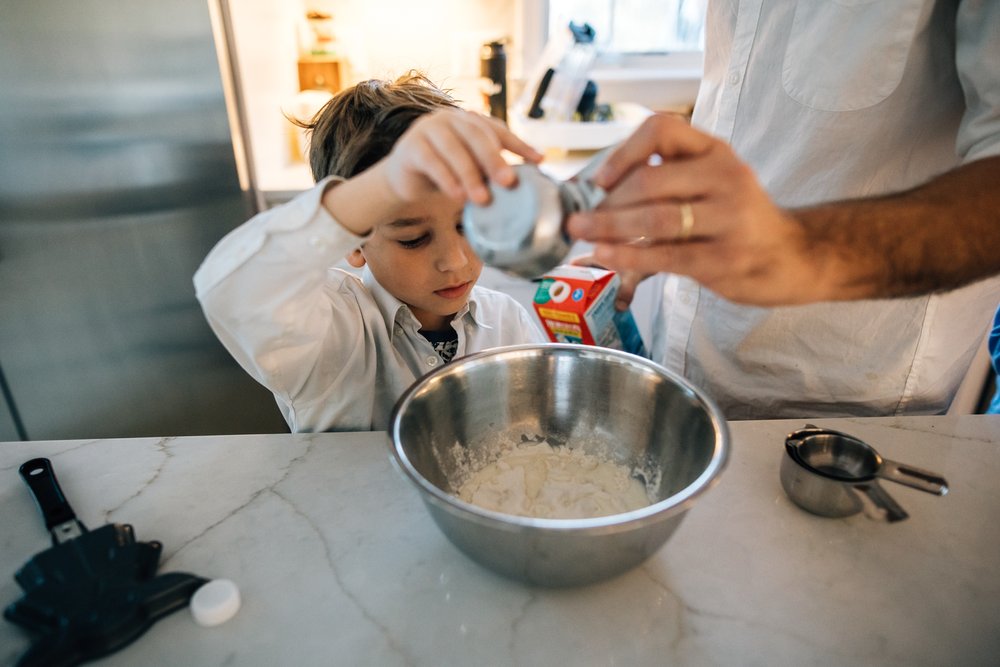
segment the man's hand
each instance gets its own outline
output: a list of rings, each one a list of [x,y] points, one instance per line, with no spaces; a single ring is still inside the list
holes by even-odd
[[[822,203],[793,211],[777,207],[749,169],[725,143],[699,131],[673,115],[652,116],[608,158],[593,179],[609,193],[596,210],[571,215],[566,229],[572,237],[594,243],[594,261],[615,270],[646,275],[662,271],[686,275],[731,301],[764,306],[800,304],[820,301],[905,296],[955,288],[1000,272],[1000,228],[996,213],[1000,208],[1000,156],[967,163],[909,191],[872,198]]]
[[[823,267],[810,256],[809,241],[799,222],[772,202],[748,166],[738,159],[727,144],[699,131],[674,115],[657,115],[650,118],[609,157],[595,176],[595,182],[609,191],[597,210],[571,216],[567,229],[572,237],[594,243],[594,261],[625,274],[647,276],[661,271],[688,275],[728,299],[760,305],[803,302],[825,297]]]

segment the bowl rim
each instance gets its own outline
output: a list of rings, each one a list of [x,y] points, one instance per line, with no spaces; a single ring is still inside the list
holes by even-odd
[[[452,513],[495,527],[573,531],[588,529],[620,530],[661,520],[667,515],[679,514],[690,508],[696,498],[717,484],[719,476],[726,467],[730,456],[729,429],[721,411],[707,394],[684,378],[650,359],[615,349],[587,345],[556,343],[540,343],[502,346],[463,356],[419,378],[401,396],[392,410],[388,432],[388,437],[392,460],[408,480],[424,492],[424,499]],[[399,433],[401,416],[405,408],[422,389],[441,375],[460,365],[480,362],[485,359],[530,351],[543,351],[547,354],[561,351],[598,356],[608,356],[641,365],[675,382],[692,393],[705,410],[715,429],[715,440],[709,464],[690,484],[671,496],[642,508],[628,512],[582,519],[561,519],[529,517],[492,511],[464,501],[432,484],[415,468],[402,449]]]

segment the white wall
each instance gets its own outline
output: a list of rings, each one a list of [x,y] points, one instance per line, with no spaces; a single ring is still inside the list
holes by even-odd
[[[298,91],[297,66],[298,55],[297,28],[308,7],[332,12],[345,63],[344,85],[368,78],[393,78],[411,69],[418,69],[472,108],[482,104],[478,88],[479,46],[486,41],[502,37],[514,38],[517,0],[383,0],[368,2],[343,0],[230,0],[237,59],[251,138],[251,152],[261,191],[294,191],[312,183],[306,166],[296,159],[294,128],[285,119],[281,110],[291,108]]]

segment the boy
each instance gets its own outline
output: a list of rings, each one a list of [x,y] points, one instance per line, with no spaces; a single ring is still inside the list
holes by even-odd
[[[292,432],[384,429],[396,400],[415,379],[455,357],[492,347],[547,340],[528,312],[509,296],[475,285],[483,267],[462,234],[461,215],[465,200],[486,203],[490,197],[483,178],[511,187],[517,178],[500,153],[505,148],[535,163],[542,157],[495,120],[458,109],[452,99],[420,75],[411,74],[394,82],[365,81],[336,95],[311,123],[310,163],[318,185],[284,205],[258,215],[223,238],[194,275],[196,294],[215,333],[245,370],[272,391]],[[351,266],[363,270],[360,278],[331,266],[345,257]]]

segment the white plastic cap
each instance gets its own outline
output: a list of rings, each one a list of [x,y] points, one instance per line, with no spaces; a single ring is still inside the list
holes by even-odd
[[[190,600],[190,609],[196,623],[203,627],[211,627],[224,623],[233,617],[239,609],[241,604],[239,589],[233,581],[226,579],[218,579],[208,582],[197,589]]]

